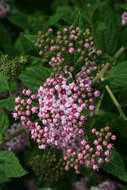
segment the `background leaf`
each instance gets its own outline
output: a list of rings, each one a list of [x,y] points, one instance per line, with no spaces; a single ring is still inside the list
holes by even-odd
[[[49,68],[47,68],[41,65],[43,64],[41,63],[39,64],[38,64],[34,66],[27,67],[20,75],[19,77],[25,87],[27,87],[31,89],[35,89],[34,90],[38,88],[38,87],[42,85],[42,84],[50,74],[51,73],[51,69]]]
[[[19,162],[19,161],[15,155],[13,155],[15,154],[9,151],[0,151],[0,173],[3,173],[4,170],[4,174],[6,178],[19,177],[26,175],[27,173],[22,167]],[[0,181],[1,183],[1,178]]]
[[[107,3],[103,2],[101,2],[94,12],[93,17],[92,24],[93,22],[93,31],[95,38],[96,45],[103,50],[103,52],[110,54],[108,55],[113,55],[118,48],[118,43],[120,36],[121,23],[120,18],[111,8]]]
[[[2,74],[4,73],[0,72],[0,92],[4,91],[9,90],[8,82],[8,78],[4,75]]]
[[[124,163],[120,156],[120,155],[116,150],[112,150],[112,152],[110,156],[111,161],[110,162],[108,165],[104,165],[103,168],[106,172],[111,174],[121,180],[125,182],[127,182],[127,170],[125,168]]]
[[[107,74],[106,80],[107,79],[108,79],[110,83],[111,86],[114,87],[118,87],[116,88],[121,87],[127,87],[127,61],[123,61],[125,62],[120,63],[112,68]]]
[[[27,17],[27,15],[20,11],[16,10],[14,10],[9,17],[9,21],[16,26],[17,26],[23,29],[27,28],[28,24]]]
[[[11,37],[9,33],[4,26],[5,25],[0,24],[0,48],[3,48],[1,49],[8,53],[11,53],[13,49],[12,48],[12,44]]]
[[[10,111],[13,111],[14,109],[14,103],[15,97],[11,96],[11,97],[4,99],[0,100],[0,108],[2,109],[6,109]]]

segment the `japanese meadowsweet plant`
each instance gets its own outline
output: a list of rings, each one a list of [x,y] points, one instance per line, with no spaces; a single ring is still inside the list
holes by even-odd
[[[127,154],[126,150],[127,142],[127,53],[127,2],[122,0],[115,1],[113,0],[108,1],[98,0],[93,1],[89,0],[84,1],[80,0],[55,0],[37,1],[29,0],[31,6],[26,6],[29,1],[0,0],[0,110],[0,190],[12,189],[17,189],[20,183],[22,190],[32,177],[36,183],[36,189],[40,190],[44,187],[50,187],[56,190],[73,189],[76,180],[84,179],[84,183],[90,190],[95,187],[101,188],[97,183],[104,184],[103,178],[108,186],[113,183],[107,179],[112,178],[120,190],[127,189]],[[16,178],[25,176],[19,180]]]
[[[90,34],[89,28],[84,31],[79,27],[73,27],[73,25],[68,28],[64,28],[62,31],[58,31],[56,36],[53,35],[53,29],[50,28],[47,33],[43,33],[39,32],[37,42],[35,45],[39,48],[39,54],[44,60],[46,56],[46,61],[53,69],[52,73],[40,87],[34,93],[29,89],[23,89],[21,98],[18,96],[15,100],[15,111],[13,114],[13,118],[20,119],[22,126],[28,126],[32,139],[37,142],[39,149],[45,150],[49,145],[50,147],[62,150],[64,159],[66,164],[65,169],[67,172],[72,167],[78,174],[80,171],[80,167],[84,166],[91,167],[94,171],[98,171],[101,164],[110,161],[109,157],[113,146],[112,141],[116,140],[116,137],[110,131],[110,126],[103,126],[99,131],[94,128],[91,128],[89,136],[94,138],[90,141],[87,132],[85,129],[85,124],[89,116],[92,120],[96,109],[96,105],[100,97],[101,92],[93,86],[93,81],[101,69],[105,65],[96,64],[97,57],[102,55],[102,50],[95,50],[93,38]],[[78,69],[75,69],[75,64]]]

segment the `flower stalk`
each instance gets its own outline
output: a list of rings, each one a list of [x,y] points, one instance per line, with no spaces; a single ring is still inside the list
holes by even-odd
[[[121,107],[121,106],[116,98],[113,93],[108,84],[107,86],[106,84],[105,88],[113,102],[117,109],[120,114],[121,117],[125,120],[127,120],[127,118],[124,112]],[[105,74],[108,70],[110,66],[110,64],[108,63],[106,63],[102,70],[98,73],[98,75],[94,78],[93,83],[94,84],[100,79],[102,81],[104,80],[104,76]],[[114,61],[118,59],[122,54],[125,50],[124,46],[123,48],[122,46],[115,54],[113,57],[113,59]]]
[[[105,86],[106,90],[111,98],[114,104],[119,112],[121,117],[125,120],[127,120],[127,118],[120,105],[113,93],[108,85]]]

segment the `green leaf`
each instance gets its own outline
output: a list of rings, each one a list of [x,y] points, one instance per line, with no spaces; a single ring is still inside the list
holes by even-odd
[[[106,125],[107,124],[109,124],[112,132],[114,134],[119,135],[119,137],[124,138],[126,139],[127,137],[127,122],[125,121],[116,114],[112,112],[104,112],[102,111],[101,113],[100,111],[96,117],[95,125],[94,125],[95,127],[100,129],[100,127],[102,127]],[[106,101],[105,99],[104,101]]]
[[[4,75],[2,74],[4,73],[0,72],[0,92],[4,91],[9,90],[8,82],[8,78]]]
[[[2,136],[8,128],[9,122],[8,118],[4,112],[0,112],[0,136]]]
[[[58,23],[61,19],[66,20],[66,22],[69,22],[70,16],[72,12],[72,11],[69,6],[61,6],[63,7],[58,7],[55,13],[55,14],[50,17],[48,22],[48,26],[52,26]],[[67,18],[69,19],[66,19]]]
[[[0,26],[0,48],[3,48],[1,49],[8,53],[10,53],[12,51],[11,38],[10,34],[9,33],[6,29],[1,23]]]
[[[9,91],[12,92],[16,91],[18,89],[18,85],[17,81],[13,80],[9,80],[11,81],[8,81],[9,87]]]
[[[19,53],[23,53],[21,52],[26,53],[28,53],[34,49],[35,48],[34,44],[36,44],[33,42],[36,42],[36,37],[37,39],[36,35],[32,35],[21,33],[20,34],[20,35],[15,44],[15,50]]]
[[[4,174],[6,178],[10,178],[15,177],[13,178],[21,177],[27,174],[27,173],[20,164],[19,161],[15,155],[15,154],[9,151],[0,151],[0,173],[3,173]],[[0,181],[1,183],[1,179],[0,177]]]
[[[42,84],[50,74],[51,73],[51,69],[49,68],[47,68],[41,65],[43,64],[41,63],[39,64],[38,64],[34,66],[27,67],[20,75],[19,77],[22,82],[24,86],[34,90],[38,88],[38,87],[42,85]]]
[[[14,103],[15,97],[11,96],[13,97],[11,97],[4,99],[0,100],[0,109],[6,109],[10,111],[13,111],[14,109]]]
[[[96,9],[94,12],[92,21],[93,25],[93,28],[96,45],[98,46],[98,48],[102,49],[102,51],[109,54],[109,55],[113,55],[118,48],[118,42],[120,37],[121,23],[120,17],[116,14],[106,2],[100,2],[100,4]]]
[[[34,45],[37,39],[37,36],[35,35],[24,35],[24,39],[25,38]]]
[[[108,79],[110,83],[111,86],[114,87],[127,87],[127,61],[123,61],[125,62],[120,63],[112,68],[112,70],[110,70],[107,74],[106,80],[107,79]]]
[[[6,177],[5,173],[1,168],[0,173],[0,183],[4,183],[8,181],[9,181],[8,177]],[[0,188],[0,190],[1,190],[1,189]]]
[[[127,170],[125,168],[124,163],[119,153],[114,149],[113,151],[112,149],[112,152],[110,156],[110,160],[111,159],[109,164],[107,165],[106,163],[103,167],[103,168],[106,172],[111,174],[121,180],[125,182],[127,182]]]
[[[125,4],[121,4],[120,6],[122,9],[127,11],[127,3],[123,3]]]
[[[96,21],[96,30],[101,32],[105,32],[103,31],[107,30],[107,27],[105,23],[103,22],[98,21],[97,23]]]
[[[74,5],[80,8],[82,8],[86,5],[85,4],[84,0],[73,0]]]
[[[127,40],[127,27],[123,28],[123,30],[121,32],[121,40],[122,46],[125,46],[126,48]]]
[[[16,11],[13,11],[9,17],[8,17],[10,22],[15,25],[23,29],[27,29],[28,23],[27,19],[27,15],[20,11],[14,10]]]

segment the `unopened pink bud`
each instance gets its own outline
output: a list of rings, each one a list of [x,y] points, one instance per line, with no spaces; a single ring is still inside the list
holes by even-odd
[[[98,172],[98,170],[99,170],[97,165],[95,163],[93,166],[93,170]]]
[[[95,128],[92,128],[92,132],[93,134],[97,131],[96,130]]]
[[[89,108],[90,111],[94,111],[95,107],[94,105],[90,105]]]
[[[65,167],[66,172],[67,171],[69,171],[69,166],[67,164]]]
[[[116,136],[114,135],[112,135],[111,138],[111,140],[115,141],[116,140]]]
[[[100,143],[96,140],[94,140],[94,145],[98,145]]]
[[[107,152],[106,150],[104,154],[106,155],[104,156],[109,156],[110,152],[108,149]]]
[[[107,147],[109,149],[113,148],[112,147],[112,144],[108,144]]]
[[[72,54],[74,53],[74,48],[72,47],[70,47],[68,51],[71,55]]]
[[[31,95],[31,90],[27,89],[29,90],[26,90],[26,95],[29,96]]]
[[[88,49],[89,47],[89,43],[85,43],[84,46],[84,47]]]
[[[100,91],[96,90],[94,93],[95,98],[96,97],[99,97],[100,95]]]
[[[79,160],[83,158],[83,156],[80,152],[78,155],[78,158]]]
[[[30,99],[29,100],[28,98],[27,103],[29,106],[32,102],[32,100]]]

